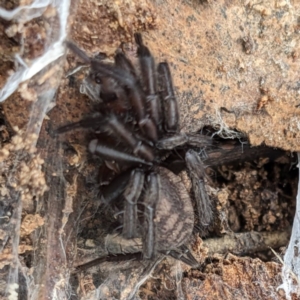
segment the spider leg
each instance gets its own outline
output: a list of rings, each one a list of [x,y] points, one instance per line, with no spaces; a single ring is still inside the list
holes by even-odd
[[[107,204],[105,205],[109,205],[123,194],[125,189],[128,184],[131,172],[131,170],[121,173],[121,174],[113,179],[108,185],[102,186],[101,191],[101,202]]]
[[[134,134],[134,133],[129,130],[116,116],[112,114],[109,118],[109,127],[117,138],[119,138],[126,145],[130,146],[130,147],[133,151],[134,154],[148,161],[153,161],[154,157],[152,149],[148,146],[140,141]]]
[[[198,216],[200,224],[199,224],[203,236],[207,231],[207,229],[213,220],[213,214],[212,205],[208,195],[206,191],[205,184],[204,180],[206,175],[205,172],[204,165],[198,154],[193,150],[189,150],[186,154],[185,158],[187,166],[192,182],[192,186],[195,198],[197,204]]]
[[[131,239],[137,237],[138,218],[137,213],[137,202],[140,197],[144,183],[144,172],[140,170],[136,169],[131,172],[130,179],[128,185],[125,190],[124,194],[125,202],[124,212],[123,231],[122,235],[126,238]]]
[[[86,63],[90,63],[91,67],[91,73],[93,77],[99,76],[99,78],[104,77],[108,77],[112,78],[118,82],[121,86],[127,93],[131,103],[134,112],[137,118],[138,124],[141,129],[147,136],[147,137],[153,141],[156,141],[158,137],[157,129],[153,121],[146,114],[146,102],[144,93],[136,77],[132,72],[128,72],[127,68],[130,62],[126,63],[127,67],[119,66],[115,66],[103,63],[97,59],[88,57],[83,51],[74,44],[70,42],[67,42],[67,46],[77,55],[85,61]],[[124,55],[122,62],[127,61],[127,59]]]
[[[174,91],[171,74],[169,67],[167,62],[158,64],[158,70],[161,96],[162,98],[162,103],[164,119],[164,129],[168,132],[177,132],[179,129],[179,120],[178,103],[174,93]]]
[[[112,262],[131,261],[129,260],[136,261],[140,261],[144,258],[141,252],[137,252],[139,253],[132,253],[113,255],[109,255],[95,259],[81,265],[76,266],[74,270],[72,271],[73,275],[75,273],[82,272],[90,268],[101,264],[105,262]]]
[[[95,76],[98,81],[100,81],[102,89],[100,95],[101,98],[105,104],[105,107],[110,109],[112,111],[117,114],[127,113],[131,110],[131,105],[130,100],[126,91],[119,83],[117,80],[111,77],[103,76],[100,77],[96,72]],[[122,52],[118,51],[115,56],[115,66],[118,68],[123,69],[125,74],[130,74],[133,78],[137,78],[133,65],[131,63]]]
[[[150,140],[155,141],[158,139],[157,129],[153,121],[147,116],[146,111],[146,104],[145,95],[138,81],[135,76],[125,70],[115,66],[111,66],[92,59],[91,65],[92,71],[102,76],[107,76],[112,78],[116,80],[124,89],[127,93],[131,103],[132,108],[136,116],[138,124],[140,128],[147,136]],[[126,56],[123,58],[127,60]]]
[[[73,42],[67,41],[66,44],[69,49],[75,54],[79,57],[86,63],[91,63],[91,58],[82,50],[75,44]]]
[[[201,148],[209,146],[212,146],[213,142],[214,144],[216,143],[212,138],[212,137],[198,133],[190,133],[185,135],[189,136],[188,137],[188,139],[187,144],[188,144],[192,146]]]
[[[73,123],[65,125],[57,129],[56,133],[60,134],[68,131],[80,128],[93,128],[101,131],[102,132],[108,132],[113,135],[124,143],[124,145],[129,146],[132,151],[134,155],[127,154],[117,150],[112,149],[106,146],[102,146],[100,142],[96,142],[93,140],[90,144],[89,148],[92,153],[96,153],[104,158],[108,160],[114,160],[137,163],[148,164],[154,160],[154,156],[152,148],[144,143],[138,139],[132,131],[128,128],[113,114],[105,116],[99,114],[93,117],[87,118],[78,122]]]
[[[122,151],[116,150],[114,148],[106,146],[101,144],[99,140],[95,139],[90,142],[89,146],[89,150],[92,154],[96,154],[103,158],[103,159],[108,160],[122,162],[133,164],[142,164],[150,166],[152,166],[152,163],[144,160],[143,159],[130,154],[126,153]]]
[[[144,214],[145,212],[145,224],[144,228],[147,228],[144,236],[143,247],[143,252],[145,259],[152,259],[155,254],[155,225],[154,220],[156,208],[156,204],[159,198],[159,189],[158,176],[156,173],[152,173],[147,176],[148,183],[145,195],[144,205],[145,207]]]
[[[179,146],[184,146],[182,145],[188,144],[197,147],[204,148],[202,147],[207,147],[212,145],[213,141],[211,137],[199,134],[193,134],[179,133],[169,137],[163,138],[159,140],[156,144],[156,145],[158,149],[171,150]]]
[[[183,245],[179,248],[177,249],[180,251],[175,250],[171,250],[164,253],[178,260],[180,260],[188,265],[189,265],[194,268],[200,267],[198,262],[187,247],[184,245]]]
[[[160,132],[161,130],[162,111],[161,104],[157,91],[156,71],[154,58],[148,48],[144,44],[140,33],[136,33],[134,36],[136,42],[138,46],[138,50],[137,52],[139,60],[141,70],[141,74],[143,86],[146,94],[146,100],[149,112],[151,119],[155,122]]]
[[[131,76],[137,80],[137,76],[134,68],[132,64],[127,58],[123,52],[118,51],[116,55],[115,56],[115,62],[116,66],[120,68],[121,69],[125,70],[127,73],[131,74]]]
[[[97,115],[81,120],[80,121],[64,125],[55,130],[55,133],[58,134],[66,133],[66,132],[82,128],[90,128],[97,129],[106,125],[107,123],[107,118],[102,115],[99,113],[97,113]]]
[[[145,91],[147,95],[156,94],[156,74],[154,58],[152,56],[148,48],[144,44],[142,40],[142,37],[140,33],[136,33],[134,36],[136,42],[138,46],[138,48],[137,52],[140,64],[141,70],[142,82],[145,89]]]

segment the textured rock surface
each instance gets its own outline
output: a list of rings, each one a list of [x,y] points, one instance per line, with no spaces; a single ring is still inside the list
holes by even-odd
[[[225,134],[228,127],[237,129],[248,135],[253,146],[264,142],[268,145],[289,150],[299,150],[300,106],[299,58],[300,52],[300,25],[299,16],[300,4],[296,1],[181,1],[143,1],[139,4],[129,1],[120,1],[114,4],[109,1],[80,3],[72,27],[72,37],[90,53],[103,52],[112,55],[116,47],[122,42],[131,41],[133,32],[145,30],[144,39],[158,60],[166,59],[171,65],[178,96],[180,101],[182,126],[184,130],[197,130],[205,124],[212,124],[217,127],[221,126]]]

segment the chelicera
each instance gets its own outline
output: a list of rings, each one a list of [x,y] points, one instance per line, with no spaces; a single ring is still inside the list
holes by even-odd
[[[88,57],[85,53],[72,43],[68,44],[69,48],[83,60],[90,65],[90,71],[82,86],[82,91],[99,104],[99,111],[93,115],[76,123],[68,124],[58,129],[59,134],[77,128],[91,128],[99,135],[90,142],[88,147],[90,152],[101,157],[115,174],[109,185],[101,187],[101,199],[104,204],[111,205],[122,198],[124,205],[119,214],[121,218],[122,236],[127,239],[141,237],[143,242],[142,254],[144,259],[153,259],[158,252],[168,254],[193,266],[198,264],[185,246],[191,237],[195,223],[193,202],[180,177],[173,173],[167,160],[178,151],[183,151],[188,171],[191,178],[196,207],[201,230],[206,231],[213,219],[212,206],[206,192],[204,182],[205,173],[203,164],[197,152],[193,150],[211,146],[212,138],[199,134],[189,134],[180,132],[178,104],[174,91],[169,65],[165,62],[159,63],[157,69],[153,57],[143,42],[141,35],[137,33],[135,37],[139,67],[137,72],[130,60],[119,50],[115,56],[114,64],[104,63],[101,59]]]

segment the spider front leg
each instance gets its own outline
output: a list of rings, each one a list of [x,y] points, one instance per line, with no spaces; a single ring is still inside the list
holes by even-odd
[[[101,76],[110,77],[117,81],[127,94],[131,104],[132,109],[136,117],[139,126],[141,130],[150,140],[155,141],[158,139],[158,134],[156,126],[152,119],[147,115],[146,106],[146,97],[135,75],[134,75],[126,69],[123,69],[119,67],[107,65],[96,60],[92,60],[91,63],[92,73],[97,74],[101,77]],[[128,59],[124,57],[126,60]]]
[[[98,155],[107,160],[114,160],[131,163],[138,163],[151,165],[154,158],[153,151],[151,147],[143,142],[113,114],[106,116],[99,114],[98,115],[77,122],[65,125],[57,129],[56,133],[60,134],[72,130],[79,128],[92,128],[101,132],[106,132],[122,142],[124,146],[128,147],[133,152],[131,154],[118,150],[103,144],[102,142],[95,140],[91,141],[89,147],[90,152]]]
[[[102,144],[99,140],[95,139],[90,142],[89,146],[89,150],[92,154],[96,154],[105,160],[112,161],[124,162],[130,164],[136,164],[134,165],[142,164],[150,166],[153,164],[135,156],[119,150],[115,150],[115,149]]]
[[[155,141],[158,139],[157,127],[151,118],[147,115],[146,104],[146,97],[138,80],[133,68],[132,69],[131,64],[125,56],[121,55],[117,55],[116,60],[117,65],[110,65],[102,62],[97,59],[88,57],[86,54],[73,43],[66,43],[70,49],[87,63],[91,64],[91,69],[90,76],[95,80],[103,78],[110,78],[116,81],[116,82],[126,93],[130,102],[133,111],[135,115],[140,128],[150,140]],[[106,96],[112,94],[107,91],[106,90]],[[113,90],[111,90],[113,96],[114,95]]]
[[[147,145],[140,141],[138,137],[128,128],[113,114],[111,114],[108,118],[108,128],[115,136],[115,137],[120,139],[124,144],[125,145],[130,147],[133,152],[133,154],[142,158],[150,162],[154,161],[154,157],[152,149]]]
[[[134,35],[138,48],[137,52],[138,56],[141,70],[142,83],[146,94],[146,98],[147,108],[151,118],[155,123],[158,128],[158,130],[161,134],[162,128],[162,109],[161,104],[157,90],[156,68],[154,59],[149,50],[144,44],[142,38],[141,34],[137,33]]]
[[[197,204],[197,208],[199,221],[200,229],[203,235],[205,235],[209,226],[210,226],[213,220],[213,214],[212,205],[209,197],[206,190],[205,185],[205,179],[206,175],[205,172],[204,165],[199,156],[194,150],[189,150],[186,154],[185,158],[190,177],[191,177],[194,196]]]
[[[174,93],[173,82],[172,84],[172,79],[168,63],[160,63],[158,67],[158,72],[160,80],[159,79],[160,85],[160,89],[162,100],[163,109],[164,117],[164,129],[168,132],[178,132],[179,128],[179,120],[178,103]]]
[[[178,102],[175,96],[171,75],[168,63],[160,63],[158,67],[158,72],[159,76],[161,99],[162,103],[164,124],[164,128],[167,133],[172,133],[172,136],[168,136],[161,139],[155,144],[158,149],[171,150],[181,145],[187,144],[198,147],[206,147],[212,145],[212,141],[211,137],[206,136],[199,134],[193,134],[179,133],[179,121]]]
[[[137,79],[137,75],[135,71],[134,67],[130,61],[120,49],[116,54],[114,60],[115,60],[115,64],[118,68],[122,69],[127,73],[131,75],[135,80],[139,80]]]

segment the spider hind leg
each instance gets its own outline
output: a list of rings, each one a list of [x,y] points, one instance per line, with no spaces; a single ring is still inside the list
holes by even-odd
[[[137,211],[137,204],[141,194],[144,183],[144,172],[138,169],[134,169],[131,173],[129,182],[127,186],[123,195],[125,199],[124,215],[123,222],[123,230],[122,234],[125,238],[130,239],[137,237],[138,218]]]
[[[184,245],[183,245],[176,250],[171,250],[164,253],[176,259],[177,260],[179,260],[194,268],[200,267],[199,266],[199,264],[195,257],[192,254],[188,248]]]
[[[204,165],[198,153],[191,149],[187,151],[185,158],[186,163],[192,182],[192,186],[195,199],[197,205],[198,219],[200,232],[202,236],[206,235],[209,227],[212,224],[214,215],[213,214],[212,203],[207,193],[205,185],[205,179],[206,177]]]
[[[143,254],[146,259],[150,259],[154,257],[155,253],[156,235],[155,236],[156,228],[155,221],[154,221],[156,209],[156,205],[159,198],[159,181],[158,174],[153,172],[148,175],[147,180],[148,181],[147,188],[145,194],[145,198],[143,203],[145,208],[144,209],[144,227],[145,231],[143,239],[144,239],[143,244]]]

